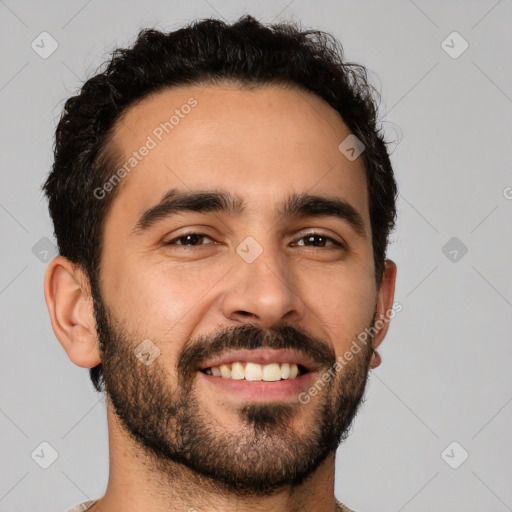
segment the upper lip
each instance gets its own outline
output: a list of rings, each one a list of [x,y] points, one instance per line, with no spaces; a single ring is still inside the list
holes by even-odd
[[[285,363],[301,365],[309,371],[314,371],[318,368],[318,364],[300,352],[288,349],[274,349],[263,348],[259,349],[241,349],[233,350],[207,360],[200,365],[201,370],[208,368],[220,366],[222,364],[228,364],[239,361],[242,362],[250,362],[264,365],[272,363]]]

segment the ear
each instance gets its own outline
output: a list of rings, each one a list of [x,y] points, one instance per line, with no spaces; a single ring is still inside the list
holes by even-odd
[[[85,273],[76,265],[64,257],[59,255],[51,260],[46,271],[44,283],[44,294],[50,317],[53,331],[72,362],[78,366],[86,368],[94,367],[101,362],[95,323],[92,297],[90,291],[89,281]]]
[[[379,366],[381,362],[381,358],[376,349],[381,344],[385,337],[388,330],[391,315],[394,314],[393,305],[397,268],[395,263],[391,260],[387,259],[385,262],[385,267],[381,284],[378,292],[377,299],[376,314],[374,328],[375,328],[372,345],[374,351],[370,363],[370,368],[374,369]]]

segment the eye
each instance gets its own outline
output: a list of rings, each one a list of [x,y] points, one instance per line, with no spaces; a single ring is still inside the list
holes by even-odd
[[[192,233],[186,233],[179,236],[173,239],[163,243],[163,245],[179,245],[191,247],[205,245],[207,244],[203,243],[206,239],[213,240],[208,236],[203,234],[191,232]]]
[[[298,243],[293,245],[308,247],[308,246],[315,247],[321,247],[319,248],[328,247],[344,247],[344,245],[333,238],[323,234],[319,233],[309,233],[299,239],[299,242],[304,241],[304,243]]]
[[[212,238],[204,234],[192,232],[188,233],[185,233],[162,244],[165,246],[175,245],[189,247],[197,247],[205,245],[209,245],[213,242]],[[295,245],[305,247],[323,248],[328,247],[344,247],[344,245],[331,237],[320,233],[310,233],[298,239],[300,240]],[[207,242],[208,239],[211,242]]]

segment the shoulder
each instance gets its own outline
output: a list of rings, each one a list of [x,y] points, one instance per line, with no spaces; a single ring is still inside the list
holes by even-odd
[[[66,512],[83,512],[89,509],[93,504],[97,502],[97,500],[91,500],[76,505],[68,509]]]
[[[338,507],[339,512],[356,512],[347,507],[342,503],[337,500],[336,499],[336,503]]]

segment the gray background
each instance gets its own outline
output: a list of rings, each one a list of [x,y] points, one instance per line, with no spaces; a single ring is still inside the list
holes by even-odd
[[[512,375],[510,370],[512,313],[511,238],[512,202],[511,141],[512,85],[512,1],[352,1],[302,0],[243,2],[216,0],[132,2],[0,0],[0,31],[2,59],[0,82],[2,160],[1,164],[0,223],[2,237],[0,295],[2,350],[0,381],[0,422],[1,438],[0,511],[28,511],[55,512],[104,493],[108,476],[108,444],[104,404],[93,390],[86,370],[73,366],[52,332],[43,296],[44,261],[52,255],[52,226],[39,188],[51,165],[53,132],[64,102],[116,46],[130,44],[141,27],[152,26],[172,30],[197,17],[221,17],[232,21],[246,11],[266,22],[292,19],[331,32],[342,41],[348,58],[370,67],[374,83],[382,90],[381,114],[388,140],[395,140],[392,157],[400,188],[399,219],[389,254],[399,267],[395,299],[403,305],[382,347],[383,364],[372,375],[365,404],[354,425],[354,433],[338,450],[336,495],[358,512],[512,511],[511,461]],[[45,30],[58,42],[58,49],[45,60],[30,47]],[[59,456],[46,470],[35,463],[50,463],[51,451],[40,442],[48,442]],[[460,55],[464,42],[450,33],[456,30],[470,46]]]

